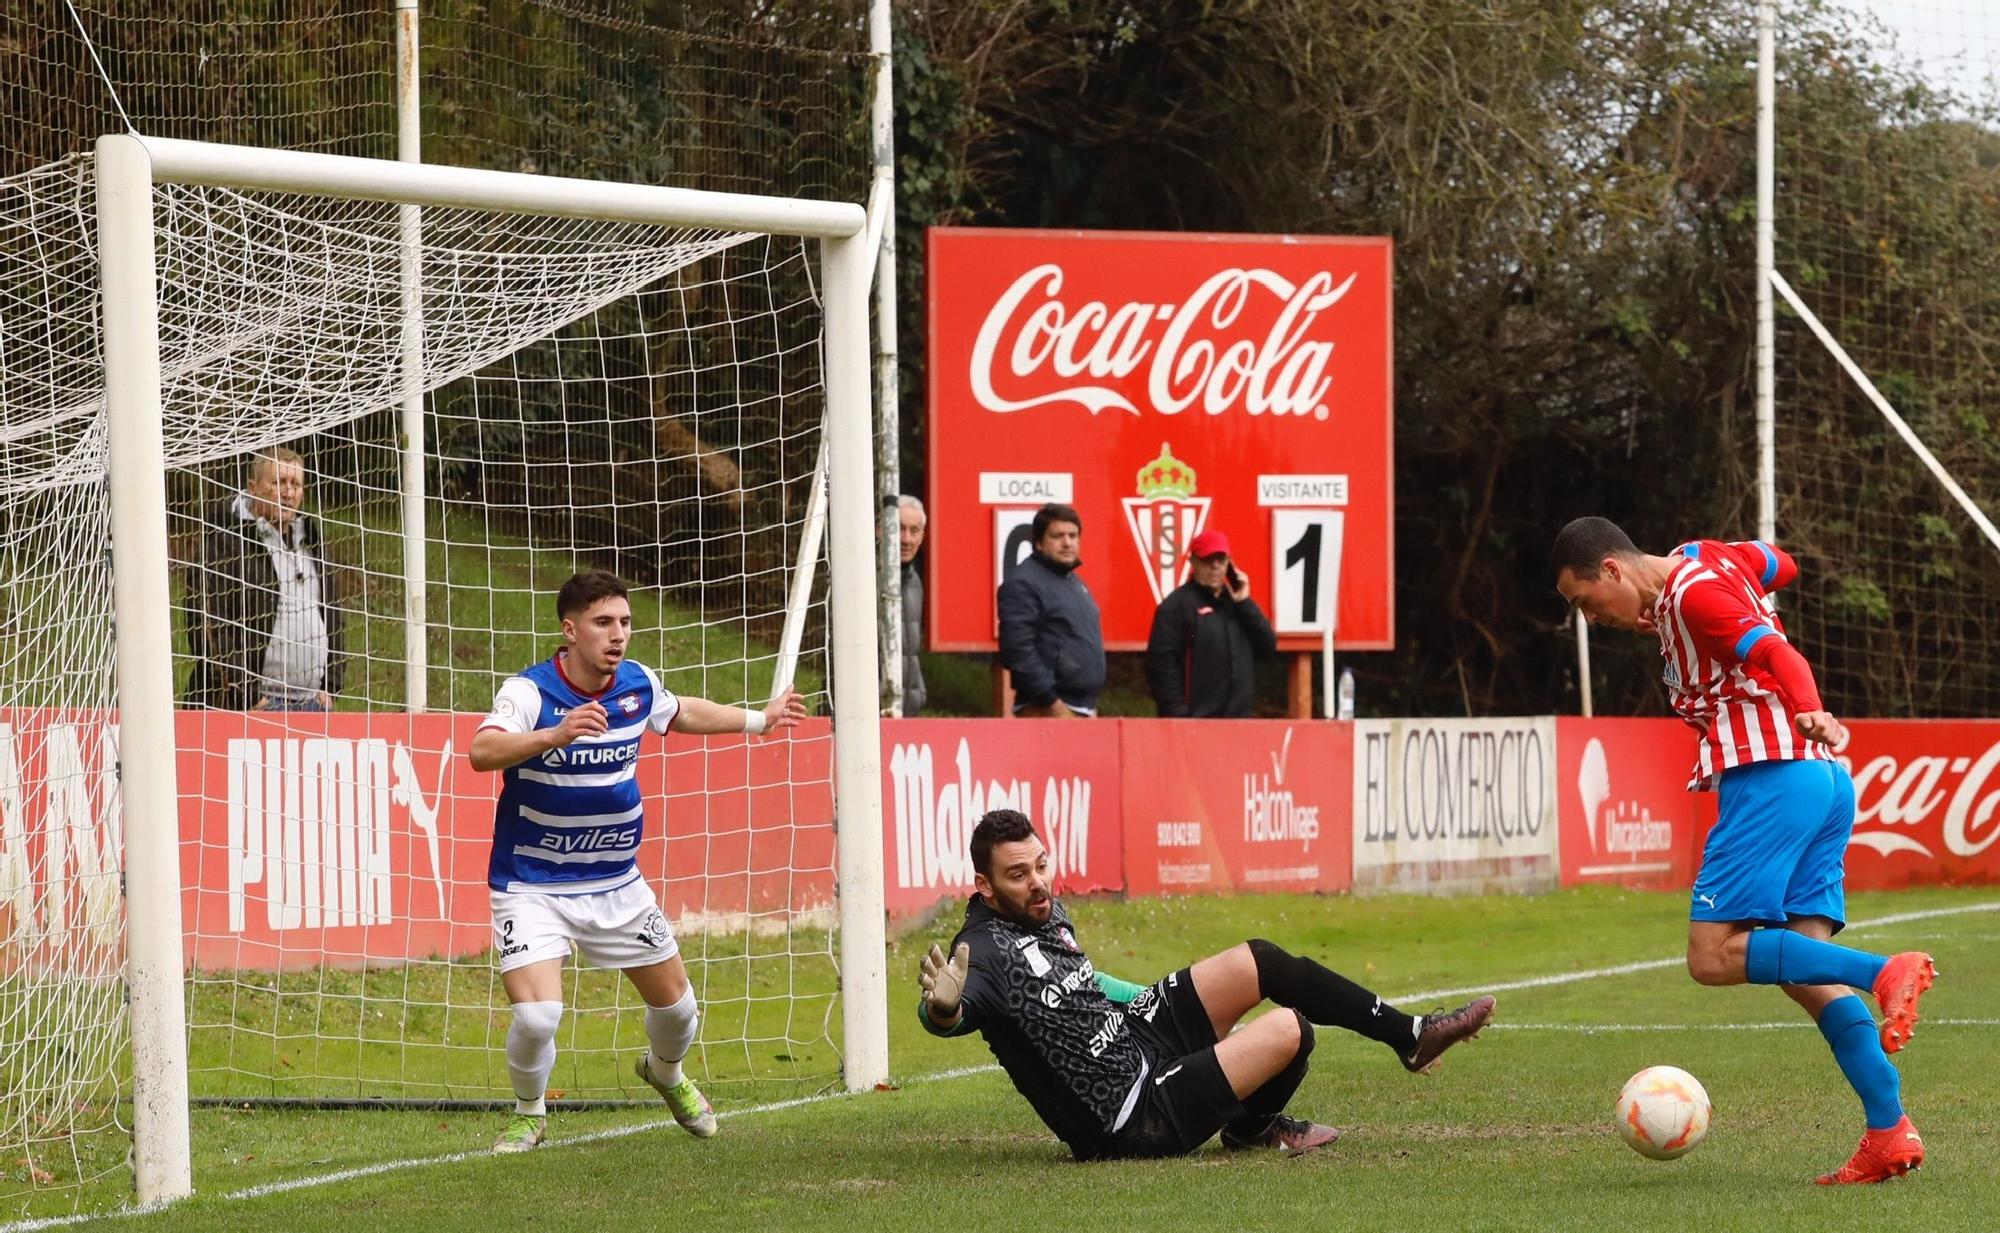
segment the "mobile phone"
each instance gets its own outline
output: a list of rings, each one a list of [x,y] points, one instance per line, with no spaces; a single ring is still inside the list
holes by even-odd
[[[1229,584],[1232,589],[1240,585],[1242,577],[1232,562],[1227,568],[1227,576]]]

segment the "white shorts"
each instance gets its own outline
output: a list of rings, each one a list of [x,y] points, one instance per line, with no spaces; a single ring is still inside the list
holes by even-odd
[[[568,958],[573,947],[594,967],[622,969],[662,963],[679,955],[678,943],[646,880],[636,879],[621,888],[592,894],[557,895],[489,890],[494,943],[503,973],[542,960]]]

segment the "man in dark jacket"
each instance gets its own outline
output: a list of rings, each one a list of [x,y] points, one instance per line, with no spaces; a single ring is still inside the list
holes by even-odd
[[[1142,989],[1096,969],[1053,893],[1047,852],[1024,814],[1003,808],[983,815],[969,840],[975,888],[949,956],[934,944],[920,963],[920,1021],[935,1036],[981,1033],[998,1062],[1037,1113],[1079,1159],[1184,1156],[1218,1133],[1231,1149],[1272,1148],[1295,1154],[1330,1145],[1340,1131],[1283,1114],[1305,1075],[1318,1026],[1337,1026],[1389,1046],[1407,1071],[1428,1072],[1452,1045],[1476,1035],[1493,1013],[1494,998],[1483,996],[1453,1011],[1409,1016],[1346,977],[1264,939],[1254,939],[1191,964]],[[1241,1024],[1246,1014],[1266,1000],[1286,1009]]]
[[[998,588],[1000,660],[1012,675],[1016,714],[1025,717],[1092,716],[1107,673],[1099,610],[1086,585],[1075,575],[1080,563],[1080,515],[1069,505],[1047,504],[1037,512],[1030,529],[1034,547],[1028,559]]]
[[[1248,717],[1252,710],[1255,659],[1268,659],[1276,654],[1276,636],[1269,621],[1249,595],[1249,579],[1233,567],[1227,535],[1218,530],[1204,530],[1190,544],[1190,579],[1162,600],[1153,622],[1147,655],[1147,679],[1161,717]]]
[[[196,545],[186,590],[188,645],[195,662],[184,701],[190,706],[240,710],[327,710],[341,689],[345,656],[340,652],[343,618],[317,523],[300,510],[304,487],[303,460],[294,451],[275,447],[253,457],[243,492],[208,511]]]
[[[901,593],[903,609],[903,683],[902,716],[914,716],[920,712],[927,696],[919,654],[922,647],[922,620],[925,595],[921,576],[913,562],[924,541],[927,525],[927,514],[921,501],[916,496],[904,495],[898,498],[899,547],[901,564]]]

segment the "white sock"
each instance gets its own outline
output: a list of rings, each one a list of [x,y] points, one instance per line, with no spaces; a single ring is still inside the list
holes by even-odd
[[[668,1007],[647,1006],[643,1022],[651,1045],[650,1065],[653,1075],[669,1086],[682,1080],[682,1061],[691,1047],[698,1029],[699,1017],[695,994],[690,986],[680,1000]]]
[[[512,1006],[513,1015],[506,1039],[506,1058],[515,1094],[517,1113],[540,1117],[546,1115],[545,1097],[556,1054],[555,1037],[563,1012],[561,1001],[518,1002]]]

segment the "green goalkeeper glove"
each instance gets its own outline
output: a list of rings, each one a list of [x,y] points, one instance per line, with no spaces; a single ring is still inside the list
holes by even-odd
[[[924,1000],[934,1020],[947,1024],[957,1019],[969,968],[969,943],[959,942],[948,962],[941,948],[933,943],[920,963],[920,986]]]

